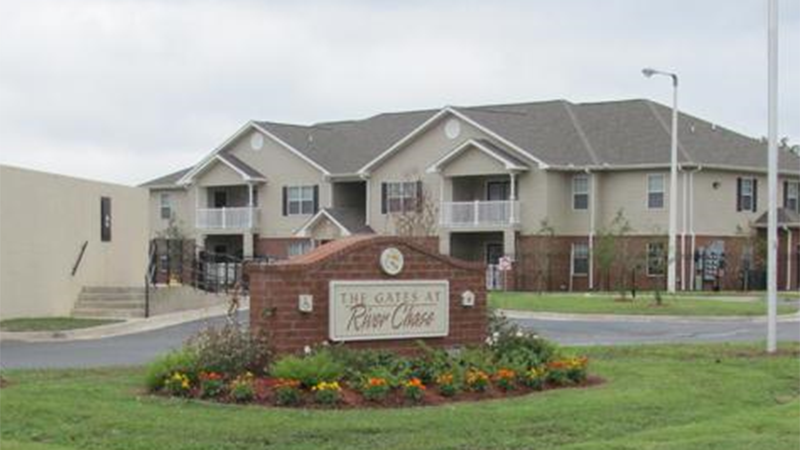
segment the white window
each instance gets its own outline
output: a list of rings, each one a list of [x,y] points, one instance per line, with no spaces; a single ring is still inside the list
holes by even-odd
[[[665,274],[666,260],[665,244],[663,242],[647,243],[647,276],[662,276]]]
[[[415,211],[417,207],[418,186],[417,182],[412,181],[410,182],[391,182],[386,184],[386,211],[391,213]]]
[[[589,248],[587,243],[572,243],[572,272],[573,276],[586,276],[589,272]]]
[[[287,253],[288,257],[292,257],[301,255],[309,252],[314,248],[313,241],[309,240],[297,240],[289,243],[287,249]]]
[[[649,209],[661,209],[664,207],[665,177],[663,174],[649,174],[647,178],[647,204]]]
[[[160,215],[161,219],[167,220],[172,218],[172,204],[171,197],[169,193],[160,193]]]
[[[753,178],[741,178],[740,181],[739,204],[739,210],[744,211],[755,211],[754,196],[754,186],[755,182]]]
[[[786,181],[785,192],[784,207],[787,209],[792,210],[796,212],[800,212],[800,182],[796,182]]]
[[[588,209],[589,203],[589,176],[584,174],[573,175],[572,185],[573,201],[573,209],[578,210],[584,210]]]
[[[314,186],[293,186],[287,188],[287,211],[288,215],[306,215],[314,213]]]

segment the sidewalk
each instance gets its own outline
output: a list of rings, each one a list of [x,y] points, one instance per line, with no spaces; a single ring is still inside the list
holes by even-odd
[[[208,318],[225,315],[227,311],[228,305],[216,305],[210,307],[165,314],[148,318],[141,318],[129,319],[123,322],[81,329],[57,331],[25,332],[16,332],[0,331],[0,341],[43,342],[55,342],[98,339],[132,334],[150,331]],[[243,298],[239,311],[249,310],[249,299]]]
[[[663,315],[633,315],[611,314],[581,314],[523,311],[519,310],[504,310],[498,310],[509,319],[534,319],[556,321],[583,321],[606,322],[646,322],[669,323],[699,323],[706,322],[729,323],[740,323],[744,322],[753,323],[766,323],[766,316],[685,316]],[[777,322],[800,322],[800,311],[798,313],[778,315]]]

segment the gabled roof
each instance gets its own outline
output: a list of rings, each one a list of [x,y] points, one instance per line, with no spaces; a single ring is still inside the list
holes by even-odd
[[[234,155],[227,152],[222,152],[215,157],[242,175],[246,179],[252,181],[266,181],[266,178],[258,171]]]
[[[492,142],[499,145],[522,161],[529,161],[543,168],[568,169],[589,167],[609,169],[669,166],[671,108],[648,100],[636,99],[593,103],[573,103],[563,100],[510,104],[433,109],[381,114],[361,120],[317,123],[313,125],[295,125],[270,122],[250,122],[182,177],[184,182],[197,172],[198,167],[224,150],[226,146],[245,131],[255,129],[318,169],[325,175],[343,175],[366,174],[394,152],[399,151],[415,136],[450,114],[485,132]],[[743,135],[682,112],[679,116],[679,162],[683,164],[751,171],[766,171],[766,143]],[[781,151],[778,164],[782,172],[800,173],[800,157]]]
[[[177,181],[193,168],[189,167],[163,176],[146,182],[139,185],[140,187],[155,188],[174,188],[178,187]]]
[[[324,219],[328,220],[341,229],[343,236],[348,236],[360,234],[371,234],[375,231],[365,224],[366,220],[365,213],[362,209],[339,207],[337,208],[322,208],[313,216],[299,229],[294,234],[298,237],[307,237],[310,229]]]
[[[779,227],[792,227],[790,228],[800,227],[800,213],[793,210],[781,207],[777,209],[777,221]],[[760,228],[764,228],[768,226],[768,212],[764,212],[755,222],[754,225]]]
[[[470,139],[448,153],[427,168],[427,172],[438,172],[450,163],[456,160],[459,155],[470,148],[474,148],[494,159],[503,165],[506,170],[515,171],[523,171],[528,170],[528,166],[510,152],[500,147],[485,139]]]

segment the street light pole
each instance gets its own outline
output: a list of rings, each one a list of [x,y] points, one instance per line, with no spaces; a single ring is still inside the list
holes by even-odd
[[[778,164],[777,134],[778,124],[777,92],[778,88],[778,0],[768,0],[768,7],[768,196],[768,229],[767,233],[768,243],[767,265],[768,269],[767,278],[768,322],[767,351],[773,354],[776,350],[777,318],[777,257],[778,235],[777,212],[777,196],[778,182],[777,178]]]
[[[654,75],[661,75],[668,76],[672,79],[673,94],[671,137],[670,178],[669,197],[670,195],[669,208],[668,252],[667,283],[667,291],[674,294],[676,290],[676,263],[677,207],[678,193],[677,195],[678,175],[678,81],[678,76],[674,73],[660,71],[650,68],[646,68],[641,71],[648,78]],[[682,278],[686,275],[682,273]]]

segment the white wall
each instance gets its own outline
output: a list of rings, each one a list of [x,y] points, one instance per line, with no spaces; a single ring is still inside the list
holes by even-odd
[[[147,259],[148,237],[148,192],[144,189],[97,182],[0,165],[0,318],[69,315],[82,286],[143,286]],[[101,222],[100,205],[101,196],[111,197],[111,242],[101,242],[100,235]],[[84,241],[89,241],[75,277],[71,272]]]

